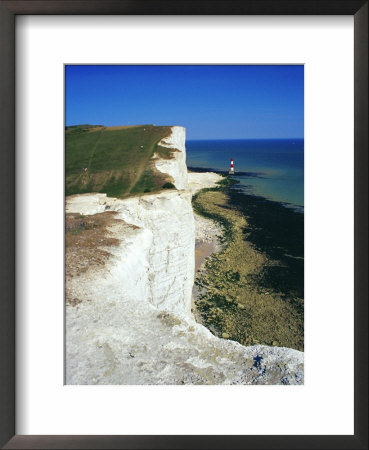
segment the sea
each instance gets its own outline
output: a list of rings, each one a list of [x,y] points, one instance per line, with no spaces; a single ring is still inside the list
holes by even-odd
[[[292,303],[298,314],[303,314],[304,279],[304,139],[285,139],[271,140],[194,140],[186,142],[187,158],[187,167],[196,171],[214,171],[227,174],[233,157],[235,173],[234,178],[238,183],[233,185],[228,192],[228,202],[247,218],[245,238],[275,263],[265,265],[257,281],[259,286],[279,292]]]
[[[302,212],[304,208],[304,139],[261,139],[255,140],[249,139],[235,140],[192,140],[186,141],[187,159],[187,165],[189,169],[196,168],[212,170],[227,173],[230,166],[230,159],[233,158],[235,173],[234,178],[239,182],[238,188],[246,194],[258,196],[277,202],[286,207]]]

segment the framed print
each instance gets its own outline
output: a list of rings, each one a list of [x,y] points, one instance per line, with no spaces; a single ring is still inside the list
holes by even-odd
[[[105,65],[65,65],[66,126],[65,131],[66,235],[65,385],[72,385],[279,385],[303,385],[304,315],[303,213],[304,205],[303,91],[304,69],[303,65]],[[80,125],[83,107],[99,101],[95,91],[102,91],[100,111],[109,111],[110,117],[102,118],[104,126]],[[116,126],[114,120],[129,124],[136,115],[138,123],[148,123],[152,112],[141,112],[159,104],[163,115],[159,124]],[[120,105],[113,113],[116,95],[121,95],[128,115],[123,119]],[[256,109],[269,109],[271,117],[263,114],[263,120],[255,118]],[[174,114],[183,126],[167,127]],[[173,98],[182,106],[174,112]],[[89,345],[85,343],[85,329],[89,330]],[[251,95],[258,106],[248,106]],[[141,318],[138,323],[132,319],[137,315]],[[100,357],[105,361],[101,372]],[[240,95],[237,103],[231,98]],[[122,317],[130,318],[123,325]],[[246,229],[250,236],[244,240]]]
[[[8,448],[367,448],[367,161],[368,146],[367,59],[368,4],[364,1],[320,2],[247,2],[166,4],[89,1],[1,1],[1,176],[4,211],[2,222],[2,367],[1,444]]]

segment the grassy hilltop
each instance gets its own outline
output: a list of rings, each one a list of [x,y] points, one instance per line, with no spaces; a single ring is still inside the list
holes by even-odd
[[[66,195],[94,192],[102,192],[114,197],[125,197],[129,195],[158,191],[164,188],[174,187],[171,183],[172,179],[167,175],[156,170],[152,157],[156,152],[161,158],[170,159],[174,150],[162,147],[157,144],[171,133],[171,127],[147,125],[137,126],[105,127],[101,125],[79,125],[66,127],[65,134],[65,191]]]

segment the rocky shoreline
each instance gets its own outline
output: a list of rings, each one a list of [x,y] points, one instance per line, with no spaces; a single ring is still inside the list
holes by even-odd
[[[303,312],[301,313],[301,299],[295,297],[287,298],[278,288],[266,287],[259,281],[265,270],[282,264],[279,260],[273,259],[250,242],[246,230],[250,229],[248,217],[242,214],[238,208],[229,202],[229,186],[216,189],[206,189],[198,192],[193,202],[194,209],[208,221],[211,217],[218,225],[218,230],[213,235],[213,241],[211,239],[209,226],[209,233],[201,237],[203,246],[207,242],[216,242],[218,247],[209,253],[196,274],[193,292],[193,307],[196,319],[210,329],[212,333],[220,337],[233,339],[246,346],[262,344],[272,346],[281,346],[303,350]],[[222,231],[219,235],[219,223]]]
[[[195,230],[195,272],[201,268],[207,257],[222,250],[223,246],[221,242],[221,238],[223,234],[223,227],[217,222],[194,212]],[[193,194],[193,195],[205,188],[212,188],[217,186],[217,182],[221,181],[224,178],[214,173],[189,173],[189,186]]]

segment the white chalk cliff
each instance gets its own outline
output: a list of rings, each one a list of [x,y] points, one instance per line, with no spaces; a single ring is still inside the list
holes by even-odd
[[[175,187],[178,189],[188,189],[188,179],[186,162],[185,143],[185,130],[183,127],[175,126],[172,128],[172,132],[170,136],[161,140],[158,145],[169,148],[174,150],[172,155],[172,159],[160,159],[154,154],[156,168],[161,172],[168,174],[173,178]]]
[[[154,160],[157,169],[170,175],[177,189],[123,199],[108,198],[105,194],[88,194],[73,196],[67,199],[67,212],[94,214],[108,210],[118,211],[117,217],[134,226],[118,237],[121,244],[108,250],[113,253],[104,269],[97,271],[90,271],[68,280],[70,292],[83,301],[76,306],[68,305],[66,309],[66,384],[303,384],[303,353],[292,349],[262,346],[245,347],[236,342],[218,338],[200,324],[196,323],[191,313],[191,296],[194,279],[195,224],[191,203],[191,190],[188,185],[185,148],[185,128],[173,126],[171,135],[159,144],[176,150],[172,160]]]

